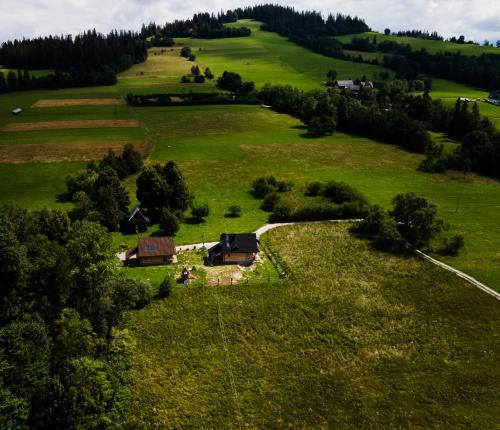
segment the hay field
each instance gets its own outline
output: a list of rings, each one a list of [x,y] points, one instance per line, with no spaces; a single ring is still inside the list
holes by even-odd
[[[30,107],[35,108],[44,108],[59,107],[82,106],[118,106],[125,105],[125,101],[121,99],[111,98],[94,98],[80,99],[74,98],[76,99],[40,99]]]

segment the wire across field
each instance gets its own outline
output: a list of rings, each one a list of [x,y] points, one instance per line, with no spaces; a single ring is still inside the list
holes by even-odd
[[[34,108],[60,107],[83,106],[117,106],[124,105],[125,101],[120,99],[112,98],[92,98],[78,99],[41,99],[34,103],[31,107]]]
[[[5,125],[2,129],[2,131],[9,131],[11,132],[53,130],[66,129],[82,129],[105,128],[135,128],[140,126],[140,123],[136,120],[126,119],[128,120],[89,120],[67,121],[32,122],[26,123],[13,123]]]
[[[83,142],[71,143],[70,145],[63,143],[27,144],[7,145],[0,145],[0,163],[11,163],[15,164],[24,163],[49,163],[60,162],[85,161],[101,159],[110,149],[119,154],[127,144],[132,144],[134,148],[143,154],[147,153],[148,145],[142,141],[81,141]]]

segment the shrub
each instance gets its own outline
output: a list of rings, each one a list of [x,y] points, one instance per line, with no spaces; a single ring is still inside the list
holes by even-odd
[[[241,217],[242,213],[242,210],[240,206],[236,205],[233,205],[229,207],[229,215],[232,217]]]
[[[280,192],[284,192],[289,191],[291,190],[293,186],[293,182],[291,181],[278,181],[277,184],[277,191]]]
[[[191,73],[196,76],[200,75],[200,70],[198,65],[193,65],[191,68]]]
[[[205,81],[205,77],[202,75],[196,75],[194,78],[194,83],[204,83]]]
[[[306,195],[311,196],[317,196],[321,194],[323,190],[323,184],[320,182],[316,181],[316,182],[309,183],[306,188]]]
[[[214,78],[214,76],[211,70],[207,67],[205,70],[204,74],[206,78],[210,80]]]
[[[196,58],[197,57],[193,54],[190,54],[188,58],[189,61],[194,62]]]
[[[464,237],[461,235],[456,235],[449,239],[447,237],[444,241],[443,246],[439,251],[441,254],[455,256],[459,254],[460,250],[464,247],[465,243]]]
[[[160,227],[166,235],[173,236],[178,231],[180,226],[178,218],[171,212],[167,208],[163,209],[163,210],[159,220]]]
[[[161,298],[165,298],[169,296],[170,295],[173,284],[174,283],[172,279],[168,274],[163,280],[160,285],[158,292],[158,297]]]
[[[323,195],[335,203],[340,204],[351,201],[358,201],[366,203],[365,197],[355,189],[349,185],[344,183],[337,182],[331,181],[326,184],[323,190]]]
[[[369,208],[362,222],[361,222],[356,226],[355,231],[362,234],[370,235],[374,235],[378,234],[380,230],[382,225],[386,222],[389,217],[388,215],[380,206],[374,205]]]
[[[274,177],[271,176],[267,178],[261,177],[255,180],[252,185],[253,193],[256,198],[262,198],[268,194],[275,190],[275,185],[276,181]]]
[[[387,250],[392,251],[399,251],[405,248],[405,241],[399,232],[397,228],[396,222],[391,218],[387,218],[381,225],[378,233],[375,240],[375,244],[378,248]]]
[[[185,47],[182,48],[180,52],[180,56],[187,58],[191,55],[192,55],[190,47],[185,46]]]
[[[207,204],[200,204],[198,205],[192,204],[191,208],[191,212],[194,219],[201,220],[209,215],[209,208]]]
[[[279,202],[280,198],[279,194],[276,192],[271,192],[265,196],[262,206],[262,209],[269,212],[273,211],[277,203]]]
[[[183,77],[182,75],[181,82],[184,83],[190,83],[192,82],[190,77],[186,75],[184,75]]]

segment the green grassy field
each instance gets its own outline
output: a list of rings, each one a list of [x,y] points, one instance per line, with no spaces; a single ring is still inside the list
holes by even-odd
[[[360,34],[339,36],[335,38],[345,43],[347,43],[351,41],[353,37],[369,38],[372,42],[374,35],[376,38],[378,43],[385,41],[391,41],[402,44],[409,44],[414,50],[425,49],[430,53],[447,52],[460,52],[464,55],[480,55],[484,53],[500,55],[500,49],[489,46],[488,47],[469,44],[459,44],[448,42],[428,40],[404,36],[400,37],[392,35],[387,35],[376,32],[366,32]]]
[[[138,343],[132,358],[131,381],[132,405],[126,418],[129,428],[274,428],[325,429],[329,428],[492,429],[497,425],[499,404],[497,389],[500,376],[498,365],[500,321],[497,301],[452,275],[416,258],[396,257],[371,250],[367,242],[350,236],[343,225],[309,224],[278,229],[269,232],[266,242],[282,255],[292,270],[293,279],[284,283],[219,287],[176,287],[168,299],[157,301],[140,311],[130,313],[128,326]]]
[[[332,137],[307,139],[299,120],[255,106],[204,106],[160,108],[132,108],[124,106],[28,108],[37,100],[55,98],[121,98],[129,91],[153,92],[160,90],[182,91],[188,89],[180,83],[180,76],[188,72],[191,64],[169,49],[151,54],[146,63],[136,66],[121,75],[117,86],[14,93],[0,96],[0,129],[8,123],[62,120],[115,119],[137,119],[142,127],[135,129],[58,130],[31,132],[0,132],[0,148],[16,145],[21,152],[23,145],[33,144],[42,147],[67,147],[69,151],[89,142],[99,143],[101,149],[117,141],[144,141],[153,149],[148,163],[172,160],[178,162],[198,200],[210,204],[211,214],[204,223],[183,225],[175,241],[180,244],[216,240],[221,231],[253,231],[267,221],[268,214],[260,209],[261,202],[252,198],[249,192],[250,183],[258,176],[272,174],[295,182],[297,189],[314,180],[343,180],[362,190],[371,201],[388,207],[393,196],[399,192],[413,191],[424,194],[438,205],[442,214],[453,226],[452,233],[463,233],[466,238],[466,249],[463,255],[446,260],[496,288],[500,288],[500,229],[495,221],[500,202],[500,186],[495,182],[473,176],[424,174],[415,170],[423,157],[368,140],[339,133]],[[336,68],[337,61],[310,52],[273,33],[261,32],[256,22],[244,22],[253,28],[252,37],[220,40],[190,40],[202,65],[209,65],[217,74],[226,68],[244,73],[246,66],[256,69],[247,76],[261,84],[274,79],[308,88],[319,87],[323,74],[322,69]],[[0,199],[14,201],[32,209],[47,207],[70,207],[62,198],[65,175],[83,166],[83,162],[0,164]],[[433,96],[452,104],[457,96],[478,97],[485,93],[447,81],[435,80]],[[241,218],[225,218],[228,208],[234,204],[240,205],[244,211]],[[116,243],[136,244],[136,237],[117,235]],[[23,105],[27,110],[17,118],[10,115],[10,108]],[[135,195],[135,176],[125,182],[133,200]],[[489,109],[491,117],[497,115],[495,106],[481,104],[481,109]],[[195,87],[208,91],[213,88],[212,82]],[[360,65],[348,63],[351,73]]]
[[[369,78],[374,78],[374,74],[387,69],[381,67],[358,63],[354,63],[323,56],[301,47],[274,33],[261,31],[259,22],[248,20],[241,20],[233,24],[239,26],[243,25],[252,29],[252,36],[238,38],[209,40],[201,39],[176,39],[177,42],[191,46],[197,57],[197,62],[203,66],[209,66],[216,75],[221,75],[225,69],[240,73],[244,79],[254,81],[259,87],[267,83],[276,84],[287,84],[308,90],[316,88],[326,80],[326,73],[333,69],[337,71],[339,79],[360,78],[365,75]]]

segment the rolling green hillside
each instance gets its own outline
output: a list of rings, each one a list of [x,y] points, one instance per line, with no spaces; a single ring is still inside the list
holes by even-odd
[[[233,25],[243,25],[251,28],[253,34],[249,37],[210,40],[200,39],[176,39],[177,42],[191,46],[197,57],[197,62],[204,66],[209,66],[216,75],[221,75],[224,70],[228,70],[240,73],[245,80],[253,80],[258,87],[267,83],[276,84],[288,84],[305,89],[316,89],[326,78],[326,73],[332,69],[337,70],[339,79],[360,78],[365,75],[369,78],[374,78],[374,74],[387,69],[381,67],[364,64],[358,64],[323,56],[293,43],[275,33],[261,31],[259,22],[248,20],[241,20]]]
[[[465,55],[480,55],[484,53],[495,54],[500,55],[500,49],[489,46],[483,46],[468,44],[458,44],[449,42],[429,40],[404,36],[400,37],[392,35],[386,35],[382,33],[373,32],[360,33],[362,34],[338,36],[337,39],[344,43],[347,43],[351,41],[353,37],[370,38],[370,42],[375,36],[378,42],[387,41],[391,41],[402,44],[409,44],[414,50],[425,49],[430,53],[447,52],[460,52]]]

